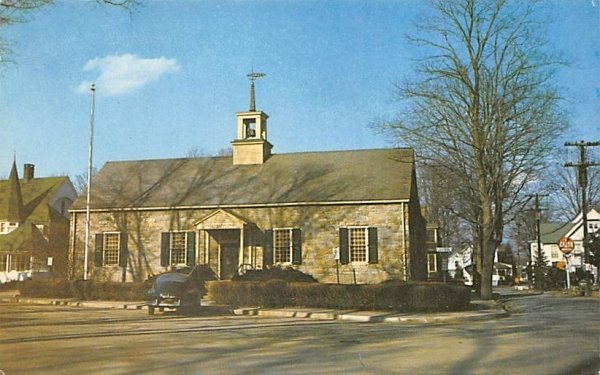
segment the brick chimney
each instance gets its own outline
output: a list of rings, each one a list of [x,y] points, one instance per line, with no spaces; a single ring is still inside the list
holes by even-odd
[[[35,168],[34,164],[24,164],[24,170],[23,177],[24,181],[28,182],[34,178],[34,168]]]

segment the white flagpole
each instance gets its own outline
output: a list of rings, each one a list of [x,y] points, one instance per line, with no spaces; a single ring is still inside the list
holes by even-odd
[[[89,250],[90,228],[90,209],[91,187],[93,146],[94,113],[95,101],[95,85],[91,84],[91,98],[90,121],[89,144],[87,182],[86,212],[85,242],[84,253],[84,262],[83,279],[88,280],[88,256]]]

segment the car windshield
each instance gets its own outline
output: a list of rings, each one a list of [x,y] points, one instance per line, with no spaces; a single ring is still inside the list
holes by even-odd
[[[158,276],[156,280],[156,290],[160,292],[173,293],[180,291],[184,288],[186,283],[188,280],[188,276],[182,274],[172,273]]]

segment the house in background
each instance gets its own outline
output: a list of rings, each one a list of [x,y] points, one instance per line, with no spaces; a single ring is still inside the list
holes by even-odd
[[[182,266],[207,265],[219,279],[229,279],[237,273],[276,266],[291,267],[311,275],[324,283],[377,283],[388,279],[423,280],[427,277],[425,239],[425,221],[421,215],[417,189],[413,149],[381,149],[275,154],[268,139],[267,114],[254,108],[254,93],[252,85],[250,111],[237,113],[237,137],[232,143],[233,156],[113,162],[105,164],[94,179],[91,190],[89,260],[90,278],[105,280],[140,280]],[[72,278],[83,278],[86,204],[84,199],[78,199],[71,209],[71,233],[70,260],[73,270]]]
[[[547,265],[563,269],[568,263],[570,272],[575,272],[584,268],[583,229],[583,215],[580,213],[572,220],[566,223],[540,223],[540,240],[542,253]],[[600,213],[593,209],[587,215],[588,234],[600,233]],[[563,254],[558,245],[559,242],[562,237],[570,238],[574,243],[574,250],[568,255]],[[530,251],[532,262],[536,262],[538,256],[537,247],[537,241],[530,242]],[[598,280],[598,269],[594,266],[589,267],[595,277],[593,279]]]
[[[473,247],[470,245],[465,245],[453,249],[448,258],[448,272],[451,278],[463,278],[465,285],[473,285]]]
[[[68,260],[69,217],[68,209],[75,200],[77,195],[69,177],[57,177],[35,178],[34,173],[34,165],[25,163],[23,179],[19,179],[15,161],[13,163],[8,180],[0,180],[0,283],[40,276],[66,277]]]
[[[428,280],[441,280],[442,276],[441,274],[443,271],[442,256],[436,252],[441,243],[439,236],[439,226],[436,224],[427,222],[426,227],[426,238],[427,260],[427,266]],[[425,209],[422,211],[426,211]]]

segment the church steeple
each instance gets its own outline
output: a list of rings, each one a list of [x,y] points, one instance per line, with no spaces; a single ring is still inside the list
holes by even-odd
[[[5,218],[0,218],[0,219],[5,219],[9,222],[14,223],[21,223],[22,218],[23,204],[21,189],[16,164],[16,159],[15,159],[12,166],[8,181],[9,187],[7,205],[5,213]]]
[[[233,165],[262,164],[270,157],[272,145],[267,141],[267,120],[269,116],[264,112],[256,110],[255,85],[254,81],[265,76],[265,74],[253,72],[247,75],[251,82],[250,87],[250,108],[248,112],[239,112],[236,114],[237,118],[237,136],[236,140],[232,141],[233,155]]]

